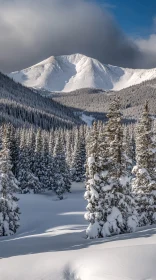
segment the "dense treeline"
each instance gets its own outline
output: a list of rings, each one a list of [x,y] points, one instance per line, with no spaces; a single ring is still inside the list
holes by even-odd
[[[0,128],[1,153],[0,160],[0,235],[7,235],[15,232],[19,225],[19,209],[16,203],[18,200],[14,194],[15,193],[27,194],[28,193],[42,193],[46,191],[51,191],[55,192],[59,199],[63,199],[65,192],[70,192],[71,185],[71,181],[75,181],[77,182],[84,181],[85,171],[84,165],[86,157],[85,146],[85,138],[87,127],[82,125],[69,130],[61,129],[48,131],[40,129],[34,129],[34,127],[26,128],[17,128],[10,124],[3,124]],[[16,225],[12,228],[13,223]],[[17,215],[13,215],[14,211]]]
[[[149,225],[156,222],[156,132],[154,128],[154,120],[149,114],[148,104],[146,103],[139,123],[136,125],[135,134],[129,132],[128,128],[123,129],[119,101],[115,100],[111,105],[107,116],[108,120],[106,124],[100,126],[95,122],[89,134],[87,145],[86,183],[86,190],[85,197],[88,202],[87,211],[85,217],[90,223],[87,229],[87,234],[88,238],[104,237],[127,232],[135,231],[137,226]],[[134,134],[135,136],[135,143],[134,140]]]
[[[64,191],[66,191],[67,182],[64,183],[68,176],[75,181],[83,181],[85,172],[84,163],[85,165],[85,138],[87,127],[82,125],[69,130],[65,129],[61,129],[48,131],[40,129],[34,129],[33,127],[27,128],[16,128],[9,124],[5,124],[1,126],[1,135],[2,143],[5,136],[7,140],[6,144],[10,154],[10,158],[12,165],[12,170],[19,183],[19,191],[22,193],[35,193],[47,190],[56,190],[58,192],[56,185],[60,183],[56,174],[59,173],[63,176],[60,180],[65,186],[61,190],[61,198]],[[71,190],[68,186],[67,190]]]

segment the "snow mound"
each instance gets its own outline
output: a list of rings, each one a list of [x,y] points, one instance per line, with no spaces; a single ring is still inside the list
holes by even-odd
[[[38,89],[44,89],[49,91],[68,92],[78,89],[83,88],[96,88],[106,90],[119,90],[142,82],[149,79],[156,78],[156,68],[152,69],[131,69],[108,65],[100,63],[98,60],[79,54],[71,54],[73,55],[55,56],[57,57],[52,56],[45,60],[35,65],[23,70],[10,73],[9,77],[13,78],[16,82],[22,83],[24,85],[28,87],[32,87]]]
[[[97,239],[91,240],[85,238],[85,231],[88,225],[84,218],[86,203],[83,197],[85,189],[83,184],[78,183],[74,183],[72,187],[72,193],[67,195],[67,199],[60,201],[56,201],[52,194],[36,195],[31,194],[25,195],[19,195],[19,200],[21,212],[21,226],[14,236],[4,237],[0,237],[0,280],[28,280],[88,280],[156,280],[156,270],[155,266],[156,260],[156,226],[145,228],[141,228],[135,233],[121,235],[103,239]]]

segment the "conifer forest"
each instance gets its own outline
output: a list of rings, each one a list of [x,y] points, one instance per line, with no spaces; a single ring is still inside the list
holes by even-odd
[[[90,239],[106,237],[135,231],[137,227],[151,225],[156,222],[156,125],[154,116],[150,114],[150,108],[147,101],[143,106],[140,119],[136,122],[124,123],[121,111],[120,98],[115,98],[110,104],[106,117],[103,121],[94,119],[91,126],[87,126],[78,116],[74,115],[73,111],[49,98],[40,96],[36,93],[15,83],[2,75],[1,84],[5,79],[16,88],[23,90],[25,104],[23,108],[18,104],[19,100],[16,96],[16,90],[12,91],[10,100],[6,100],[8,85],[1,88],[5,99],[1,99],[0,154],[0,236],[7,236],[15,233],[20,226],[20,209],[18,202],[17,194],[40,194],[54,192],[59,200],[63,200],[67,192],[70,196],[72,182],[84,182],[86,189],[84,197],[87,203],[85,218],[88,223],[85,236]],[[46,113],[41,110],[42,104],[46,104]],[[50,103],[54,106],[53,116],[51,110]],[[37,94],[35,106],[37,110],[32,107]],[[30,93],[33,97],[30,104],[29,97]],[[58,108],[62,109],[58,116]]]

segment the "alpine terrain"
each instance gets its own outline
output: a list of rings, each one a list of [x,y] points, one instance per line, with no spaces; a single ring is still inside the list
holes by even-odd
[[[0,1],[0,178],[0,280],[156,280],[156,47],[156,1],[94,0],[28,0]]]
[[[113,90],[117,91],[142,82],[147,80],[156,78],[156,68],[150,69],[131,69],[108,65],[100,63],[98,60],[79,54],[71,54],[73,55],[56,56],[52,56],[45,60],[35,65],[23,70],[10,73],[9,76],[13,78],[16,81],[28,87],[32,87],[38,89],[44,89],[50,91],[59,91],[69,92],[77,89],[84,88],[94,88],[106,90]]]

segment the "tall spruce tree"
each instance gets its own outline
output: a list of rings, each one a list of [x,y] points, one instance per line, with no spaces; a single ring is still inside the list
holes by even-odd
[[[153,134],[152,129],[153,121],[149,114],[148,102],[146,102],[143,112],[142,116],[137,126],[136,131],[136,165],[133,169],[133,173],[135,177],[132,182],[132,186],[134,194],[136,198],[137,206],[137,210],[139,214],[139,225],[141,226],[149,224],[156,222],[156,188],[155,165],[155,161],[156,147],[155,142],[153,138]]]
[[[87,208],[87,212],[85,215],[85,219],[90,222],[86,232],[88,238],[97,238],[102,236],[101,233],[102,226],[103,222],[103,209],[102,188],[102,184],[103,182],[101,178],[101,168],[99,165],[99,155],[98,150],[99,146],[98,141],[98,135],[97,124],[95,121],[92,128],[89,132],[87,139],[89,140],[87,144],[87,151],[86,172],[86,191],[84,196],[85,198],[88,202]]]
[[[79,129],[77,129],[75,137],[75,142],[73,154],[72,167],[71,174],[72,172],[72,180],[77,182],[81,182],[84,181],[85,169],[85,162],[86,158],[85,143],[84,135],[83,135],[82,131],[79,131]]]
[[[40,190],[44,191],[45,189],[45,185],[43,180],[44,174],[44,170],[43,153],[43,142],[42,133],[41,129],[38,129],[36,135],[35,148],[34,159],[33,170],[33,174],[38,178],[40,185]]]
[[[9,149],[10,153],[10,158],[12,167],[12,171],[15,176],[17,176],[17,165],[19,152],[17,140],[16,135],[16,131],[12,124],[8,123],[9,124],[5,124],[2,128],[2,134],[4,129],[5,131],[5,135],[7,148]]]
[[[51,142],[49,143],[49,138],[52,136],[49,136],[49,133],[46,133],[45,130],[42,134],[43,143],[42,146],[42,169],[43,173],[42,171],[41,183],[42,181],[44,185],[44,189],[52,190],[53,189],[54,181],[54,166],[53,157],[51,153],[52,152],[50,148],[49,150],[49,145],[51,146]]]
[[[125,232],[134,231],[137,225],[137,218],[135,210],[135,203],[131,195],[130,191],[127,191],[130,187],[128,175],[128,172],[125,168],[125,156],[123,148],[123,134],[122,119],[120,111],[120,105],[119,100],[115,100],[115,101],[111,103],[110,108],[108,114],[108,121],[106,127],[106,138],[107,146],[106,150],[108,165],[108,172],[105,178],[105,184],[103,188],[104,194],[104,222],[102,232],[103,236],[108,236]]]
[[[70,130],[68,130],[66,134],[66,161],[68,165],[68,166],[71,170],[72,164],[72,156],[73,152],[72,147],[72,131]]]
[[[27,130],[23,129],[21,130],[20,139],[20,148],[18,166],[18,181],[20,182],[20,186],[19,191],[24,194],[29,193],[37,193],[40,191],[41,187],[38,177],[36,177],[33,173],[32,169],[32,165],[34,162],[34,152],[32,149],[33,145],[31,142],[32,138],[31,140],[32,134],[30,138],[29,136],[30,136]]]
[[[62,135],[59,133],[57,138],[54,150],[54,190],[58,196],[61,201],[63,198],[63,196],[66,191],[70,191],[71,184],[70,177],[69,169],[68,168],[65,157],[64,143],[63,142]]]
[[[122,159],[121,157],[122,163],[122,173],[126,176],[125,179],[127,178],[128,182],[130,182],[132,177],[133,159],[133,151],[132,136],[129,131],[129,127],[125,127],[123,131],[123,135],[122,150]],[[129,190],[131,193],[131,189],[129,185]]]
[[[17,170],[18,166],[17,167],[18,163],[19,151],[18,142],[16,134],[16,130],[11,124],[10,126],[10,154],[12,167],[12,171],[16,178],[17,177],[17,173],[19,171]]]
[[[33,127],[32,127],[28,130],[27,135],[28,133],[26,141],[27,147],[27,153],[29,162],[30,170],[34,175],[33,169],[35,158],[35,131]]]
[[[8,148],[8,141],[7,126],[5,131],[5,129],[3,130],[2,149],[0,152],[0,236],[4,236],[9,235],[16,233],[17,230],[19,226],[19,215],[20,213],[19,208],[17,204],[18,199],[16,198],[15,193],[18,189],[18,183],[12,172],[12,167],[11,163],[10,152]]]
[[[49,140],[49,155],[52,156],[53,156],[54,149],[55,139],[54,131],[52,130],[50,131]]]

